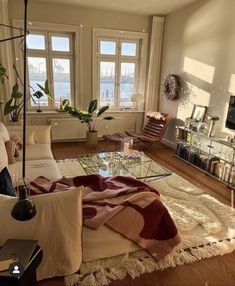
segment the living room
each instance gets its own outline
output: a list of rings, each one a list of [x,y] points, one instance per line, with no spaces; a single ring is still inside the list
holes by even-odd
[[[13,186],[17,188],[20,181],[29,187],[35,213],[31,219],[23,222],[11,215],[18,198],[0,195],[1,228],[5,230],[0,236],[0,246],[5,246],[7,239],[37,241],[37,255],[23,266],[22,274],[16,280],[6,281],[13,285],[104,285],[234,285],[235,277],[233,266],[235,243],[234,189],[235,185],[234,151],[235,133],[234,117],[235,75],[233,47],[235,31],[233,23],[235,2],[231,0],[205,0],[111,1],[94,1],[32,0],[26,1],[0,0],[0,23],[11,27],[0,27],[0,40],[20,36],[0,43],[0,58],[1,70],[0,96],[1,172],[8,167]],[[102,212],[97,206],[97,200],[89,204],[92,187],[98,180],[97,187],[111,184],[118,185],[121,192],[130,192],[131,187],[139,187],[139,196],[147,193],[141,189],[146,187],[150,193],[156,190],[164,207],[169,213],[163,227],[170,236],[159,239],[161,232],[153,242],[158,244],[157,252],[147,245],[151,239],[145,239],[143,232],[134,235],[126,230],[131,228],[127,221],[123,227],[116,223],[124,211],[138,227],[141,219],[127,207],[95,230],[98,224],[86,212],[86,208],[93,208],[97,213]],[[153,256],[166,247],[169,251],[157,259]],[[116,198],[103,197],[102,200],[114,203]],[[27,282],[37,271],[37,281]],[[23,33],[27,15],[27,34]],[[19,96],[16,106],[13,100],[14,96]],[[145,201],[144,196],[138,206],[142,207]],[[81,176],[79,182],[69,180]],[[46,211],[50,209],[50,217],[45,217]],[[126,183],[129,176],[135,180]],[[58,192],[66,186],[67,192]],[[115,176],[122,177],[123,181],[118,181]],[[0,274],[0,284],[5,274]],[[27,38],[27,50],[23,49]],[[17,108],[20,102],[22,109]]]

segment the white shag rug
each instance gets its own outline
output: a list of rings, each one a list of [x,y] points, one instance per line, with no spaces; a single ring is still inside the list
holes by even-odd
[[[207,258],[230,253],[235,250],[235,210],[221,203],[217,200],[209,195],[202,193],[204,192],[181,177],[173,173],[172,175],[158,180],[152,181],[149,183],[160,192],[162,200],[172,217],[182,237],[182,242],[174,251],[159,262],[155,261],[146,251],[142,250],[127,254],[105,259],[90,262],[82,263],[80,270],[80,274],[75,274],[65,277],[65,282],[66,286],[82,285],[97,286],[106,285],[110,284],[112,280],[122,279],[128,274],[134,279],[142,274],[195,262]],[[60,172],[65,176],[71,177],[84,174],[84,171],[76,159],[66,160],[57,162]]]

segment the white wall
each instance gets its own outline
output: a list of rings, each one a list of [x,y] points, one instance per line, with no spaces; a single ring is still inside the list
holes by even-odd
[[[229,97],[231,94],[235,94],[235,26],[234,22],[235,0],[202,0],[186,8],[166,16],[165,25],[162,61],[162,70],[161,77],[163,81],[168,72],[178,74],[182,79],[184,88],[182,92],[179,100],[170,102],[161,97],[160,100],[160,110],[163,112],[171,112],[176,118],[168,130],[165,139],[173,142],[175,139],[175,125],[183,122],[185,118],[191,115],[193,104],[198,104],[209,105],[209,113],[220,117],[217,128],[217,134],[223,132],[235,134],[234,132],[225,128],[225,119],[227,112]]]

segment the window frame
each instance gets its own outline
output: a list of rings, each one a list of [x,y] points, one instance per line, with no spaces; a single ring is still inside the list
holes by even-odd
[[[146,65],[147,63],[147,46],[148,34],[143,32],[138,32],[115,30],[97,28],[93,28],[93,51],[92,64],[93,68],[92,77],[92,98],[98,100],[100,106],[100,61],[111,61],[116,63],[116,69],[115,80],[116,78],[115,89],[116,94],[115,97],[115,102],[114,107],[110,106],[111,111],[127,109],[125,107],[120,105],[120,93],[121,63],[135,63],[135,79],[136,77],[135,86],[135,92],[145,94]],[[100,40],[109,41],[116,41],[116,55],[110,55],[100,54]],[[133,43],[137,43],[136,56],[121,56],[121,44],[124,42]]]
[[[82,63],[82,59],[81,50],[82,52],[81,31],[82,25],[78,26],[51,23],[32,21],[34,22],[29,21],[28,28],[34,34],[42,35],[46,34],[45,42],[46,50],[36,49],[27,49],[27,57],[33,56],[38,57],[40,53],[42,56],[47,58],[47,70],[49,65],[50,74],[50,78],[48,78],[50,89],[52,94],[54,94],[53,77],[54,77],[52,68],[53,64],[53,59],[61,58],[66,59],[70,59],[71,92],[71,104],[75,106],[81,104],[81,95],[82,91],[81,80]],[[70,52],[62,51],[52,51],[52,45],[49,45],[48,37],[53,36],[64,36],[69,37],[70,41]],[[21,77],[23,73],[23,59],[22,54],[19,48],[20,40],[14,42],[14,47],[16,62],[16,67]],[[49,103],[49,107],[43,107],[43,110],[54,111],[58,108],[54,105],[54,101]],[[23,27],[23,21],[18,19],[13,19],[13,26]],[[35,107],[30,105],[28,100],[27,109],[30,111],[35,110]],[[50,53],[50,57],[48,57],[48,53]],[[48,69],[47,72],[48,75]]]

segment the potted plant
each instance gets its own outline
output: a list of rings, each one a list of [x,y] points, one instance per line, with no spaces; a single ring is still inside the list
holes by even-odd
[[[19,118],[21,110],[22,110],[23,106],[23,94],[20,92],[19,87],[18,80],[23,87],[23,83],[16,69],[15,65],[13,65],[14,70],[16,75],[16,83],[12,88],[11,98],[5,103],[4,111],[4,115],[10,115],[12,123],[13,122],[17,122]],[[38,84],[39,90],[36,91],[33,87],[29,85],[29,94],[26,100],[28,101],[31,97],[35,104],[37,104],[33,97],[39,98],[38,97],[38,96],[43,97],[43,91],[45,95],[46,95],[51,99],[50,93],[48,85],[48,80],[46,80],[44,84],[44,87]]]
[[[97,143],[98,139],[97,130],[95,129],[95,125],[96,121],[94,121],[94,118],[96,118],[103,114],[109,107],[108,105],[101,107],[97,110],[97,99],[93,100],[89,103],[86,111],[81,111],[70,106],[68,99],[63,101],[63,105],[64,111],[65,111],[71,116],[78,118],[81,122],[82,123],[86,123],[87,127],[86,137],[87,143],[89,147],[95,147]],[[114,118],[110,116],[106,116],[108,117],[104,117],[101,119],[107,120],[111,120]]]

